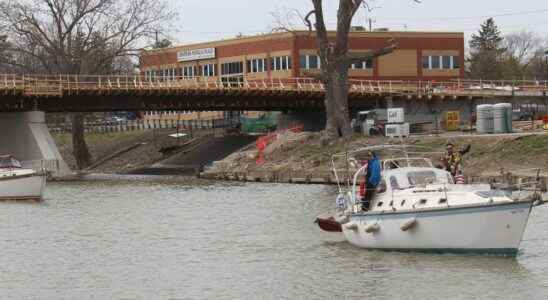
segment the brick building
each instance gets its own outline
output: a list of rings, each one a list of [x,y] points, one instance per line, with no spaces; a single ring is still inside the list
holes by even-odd
[[[249,80],[266,79],[279,79],[312,76],[319,71],[320,63],[316,48],[315,34],[307,31],[276,33],[229,39],[162,49],[146,50],[141,53],[141,71],[144,76],[152,80],[173,80],[198,77],[202,80],[217,81],[236,81],[245,78]],[[446,80],[464,77],[464,34],[451,32],[404,32],[382,31],[352,31],[349,37],[349,50],[355,52],[366,51],[380,48],[387,45],[390,39],[395,39],[399,47],[392,53],[351,66],[349,73],[350,78],[378,80]],[[329,32],[330,37],[335,38],[335,32]]]

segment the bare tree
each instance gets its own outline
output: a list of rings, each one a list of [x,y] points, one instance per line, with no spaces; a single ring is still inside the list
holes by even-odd
[[[350,126],[350,118],[348,106],[348,71],[351,64],[357,63],[361,63],[366,60],[390,53],[396,48],[396,44],[392,43],[383,48],[363,53],[351,53],[348,48],[350,27],[352,19],[360,7],[365,4],[363,0],[339,0],[338,16],[336,36],[334,41],[330,39],[325,23],[322,4],[322,0],[312,0],[314,8],[303,19],[311,32],[315,28],[317,46],[321,62],[320,79],[325,84],[326,90],[325,104],[326,114],[326,124],[325,133],[323,137],[324,141],[329,141],[341,137],[346,137],[352,135],[352,130]],[[315,19],[314,25],[310,19],[313,15]]]
[[[541,44],[541,40],[535,33],[528,31],[522,31],[514,33],[504,36],[504,46],[507,54],[511,56],[525,67],[529,64],[529,59],[533,56],[535,51],[537,51]]]
[[[530,60],[530,63],[528,67],[529,72],[532,77],[538,80],[548,80],[548,38],[546,38],[543,43],[540,44],[544,46],[542,46],[537,49]]]
[[[2,62],[7,60],[8,55],[10,55],[7,52],[8,45],[7,40],[7,36],[3,35],[0,35],[0,72],[4,72],[3,71],[5,68],[4,64]]]
[[[10,62],[26,71],[35,71],[36,63],[45,74],[102,74],[115,72],[116,62],[122,57],[137,55],[144,42],[152,39],[160,31],[164,31],[176,15],[168,8],[166,0],[0,0],[0,18],[11,28],[7,38],[10,42],[10,50],[26,60],[20,59]],[[73,129],[73,151],[78,168],[84,168],[91,163],[91,156],[84,138],[83,114],[76,113],[72,115]]]

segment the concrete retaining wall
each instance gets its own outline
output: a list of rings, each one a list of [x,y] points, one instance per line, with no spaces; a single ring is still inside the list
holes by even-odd
[[[0,153],[14,155],[18,160],[27,162],[32,165],[40,165],[32,162],[47,161],[57,161],[57,164],[47,164],[50,165],[56,165],[56,170],[50,170],[54,176],[63,176],[70,175],[71,171],[61,156],[54,141],[51,136],[45,122],[45,112],[33,111],[32,112],[12,113],[0,113],[0,127],[3,131],[0,135]]]

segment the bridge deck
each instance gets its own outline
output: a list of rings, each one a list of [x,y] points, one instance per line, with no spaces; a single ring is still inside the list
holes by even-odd
[[[53,110],[74,110],[80,108],[84,110],[108,110],[110,106],[121,105],[116,109],[145,109],[161,104],[159,99],[172,101],[167,106],[180,109],[188,108],[215,109],[232,106],[244,109],[253,109],[305,107],[322,107],[325,94],[325,87],[320,81],[309,78],[300,78],[265,80],[240,80],[228,82],[221,80],[213,80],[206,77],[173,77],[168,80],[150,80],[138,75],[12,75],[0,75],[0,95],[5,108],[0,107],[0,111],[10,111],[16,109],[26,109],[30,100],[36,108],[44,106],[43,101],[53,99],[60,100],[54,103],[47,101]],[[524,98],[545,97],[548,90],[548,81],[496,81],[474,80],[428,81],[383,80],[360,80],[350,79],[349,84],[349,100],[351,106],[370,100],[379,99],[389,96],[411,99],[446,99],[501,98]],[[119,99],[113,104],[114,99]]]

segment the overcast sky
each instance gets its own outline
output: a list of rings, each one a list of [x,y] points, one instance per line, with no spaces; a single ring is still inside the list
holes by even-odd
[[[440,0],[422,0],[422,3],[416,3],[411,0],[377,0],[368,2],[374,7],[370,17],[374,20],[373,27],[386,27],[395,30],[461,31],[466,33],[467,37],[472,33],[477,31],[480,23],[490,16],[494,17],[496,22],[504,34],[516,31],[527,30],[536,32],[543,37],[548,37],[548,0],[460,0],[456,1]],[[179,15],[171,38],[178,44],[213,40],[233,37],[239,33],[247,35],[269,32],[273,26],[274,19],[270,13],[278,11],[285,12],[295,8],[305,14],[309,11],[312,5],[310,0],[217,0],[213,1],[199,0],[170,0]],[[336,23],[337,0],[324,0],[324,8],[328,26],[333,28]],[[361,8],[354,20],[354,25],[366,25],[366,10]]]

